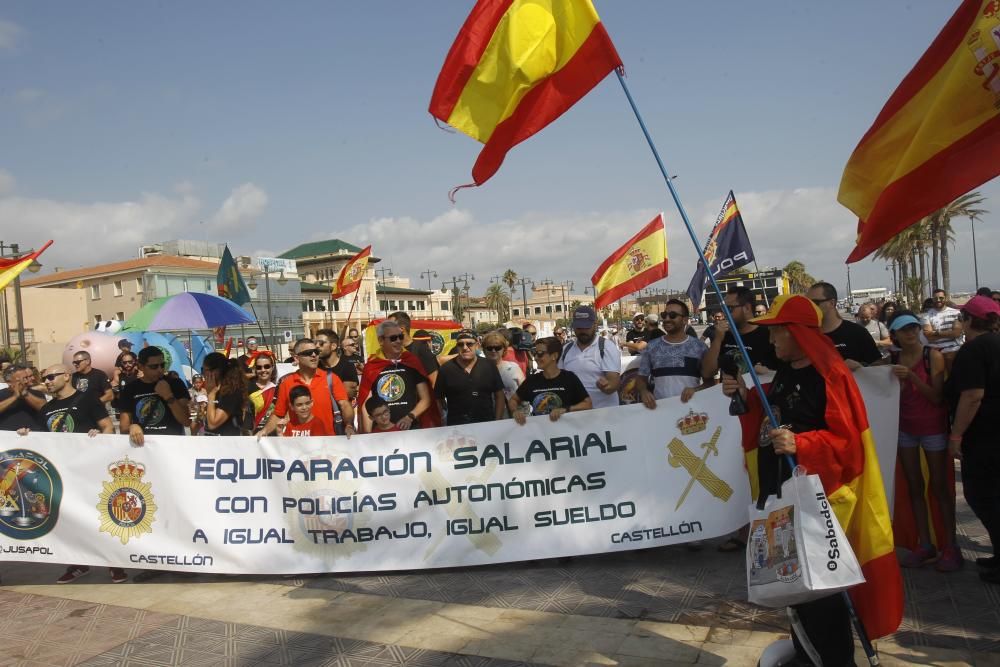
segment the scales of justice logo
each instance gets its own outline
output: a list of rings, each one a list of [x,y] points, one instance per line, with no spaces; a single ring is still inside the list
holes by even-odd
[[[107,466],[112,481],[104,481],[97,506],[101,523],[100,530],[118,538],[124,546],[130,539],[139,537],[145,533],[151,533],[157,507],[154,502],[150,484],[143,480],[146,470],[142,463],[130,460],[126,457]]]
[[[47,534],[56,525],[63,490],[61,478],[54,465],[42,455],[30,450],[8,450],[0,453],[0,534],[10,538],[21,540],[37,539]]]
[[[691,477],[676,504],[675,511],[681,507],[696,481],[713,496],[727,503],[733,493],[732,487],[713,473],[707,464],[711,455],[718,456],[717,443],[722,432],[722,427],[718,426],[709,440],[699,446],[705,451],[701,459],[679,438],[673,438],[667,446],[669,451],[668,462],[674,468],[684,468]],[[690,408],[689,413],[677,420],[676,425],[682,435],[692,435],[706,431],[709,420],[707,413],[696,413]]]

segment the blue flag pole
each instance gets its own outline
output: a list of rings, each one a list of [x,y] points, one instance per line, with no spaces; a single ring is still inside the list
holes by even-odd
[[[713,288],[718,297],[732,334],[745,361],[757,392],[760,397],[764,411],[773,428],[779,428],[765,392],[729,309],[725,303],[723,295],[714,275],[707,269],[709,265],[676,190],[630,92],[620,69],[616,69],[616,74],[636,118],[651,150],[674,202],[679,212],[693,244],[703,265]],[[841,594],[870,665],[879,665],[879,660],[848,594],[845,590]],[[794,457],[785,455],[794,471],[795,465]]]

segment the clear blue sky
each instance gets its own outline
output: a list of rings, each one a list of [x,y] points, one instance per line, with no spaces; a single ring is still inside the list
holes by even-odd
[[[444,276],[475,272],[474,294],[483,292],[490,276],[509,268],[536,279],[573,280],[579,290],[602,259],[660,210],[667,212],[672,288],[685,287],[693,269],[693,251],[617,82],[612,76],[556,123],[512,152],[496,177],[479,189],[462,191],[454,208],[445,197],[452,186],[466,182],[480,146],[471,139],[437,129],[426,110],[442,60],[473,3],[368,2],[66,3],[5,3],[0,12],[0,237],[31,245],[49,234],[57,240],[46,266],[73,266],[134,256],[138,244],[180,237],[227,241],[238,254],[282,251],[301,242],[336,236],[360,245],[370,242],[390,267],[415,279],[427,267]],[[814,275],[842,284],[855,221],[834,199],[845,161],[887,98],[957,6],[957,2],[699,3],[597,1],[596,6],[625,63],[630,86],[703,240],[728,190],[735,189],[760,263],[778,265],[799,258]],[[977,228],[981,283],[1000,285],[1000,270],[995,262],[1000,186],[995,181],[981,188],[991,212]],[[952,266],[955,289],[973,286],[968,223],[961,221]],[[884,265],[865,262],[851,270],[854,287],[887,283]]]

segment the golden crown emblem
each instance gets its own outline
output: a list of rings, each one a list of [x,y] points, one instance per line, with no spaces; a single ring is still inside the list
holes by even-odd
[[[696,413],[690,408],[689,413],[677,420],[676,424],[678,428],[683,435],[689,435],[706,430],[709,420],[707,413],[702,412]]]
[[[108,471],[114,479],[123,478],[130,478],[140,481],[145,472],[145,467],[142,463],[131,461],[126,456],[124,459],[114,462],[108,466]]]

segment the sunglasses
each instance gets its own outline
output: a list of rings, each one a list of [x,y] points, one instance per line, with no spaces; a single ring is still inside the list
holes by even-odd
[[[150,363],[143,365],[147,368],[152,370],[161,369],[165,367],[165,363],[160,363],[156,364]]]
[[[834,299],[829,298],[826,298],[822,299],[811,299],[812,302],[818,306],[825,302],[833,300]]]
[[[263,366],[265,365],[257,365],[255,370],[270,370],[274,367],[270,365]]]
[[[675,319],[684,317],[683,313],[671,312],[673,311],[668,311],[664,313],[665,317],[672,320]]]
[[[456,347],[464,349],[469,348],[473,348],[477,343],[473,341],[456,341]]]
[[[389,342],[398,342],[404,340],[405,335],[401,333],[402,334],[389,335],[381,337]]]
[[[51,382],[58,377],[62,375],[64,375],[64,373],[54,373],[43,376],[43,379],[48,382]]]
[[[484,348],[486,351],[493,352],[499,352],[504,350],[504,346],[487,346]]]
[[[315,348],[306,350],[296,353],[296,356],[305,357],[316,356],[319,354],[319,350]]]
[[[74,360],[72,361],[72,365],[77,366],[85,362],[87,360],[83,359],[78,359],[80,360]]]
[[[533,352],[532,350],[532,356],[536,358],[540,358],[548,353],[545,351],[534,350]]]

